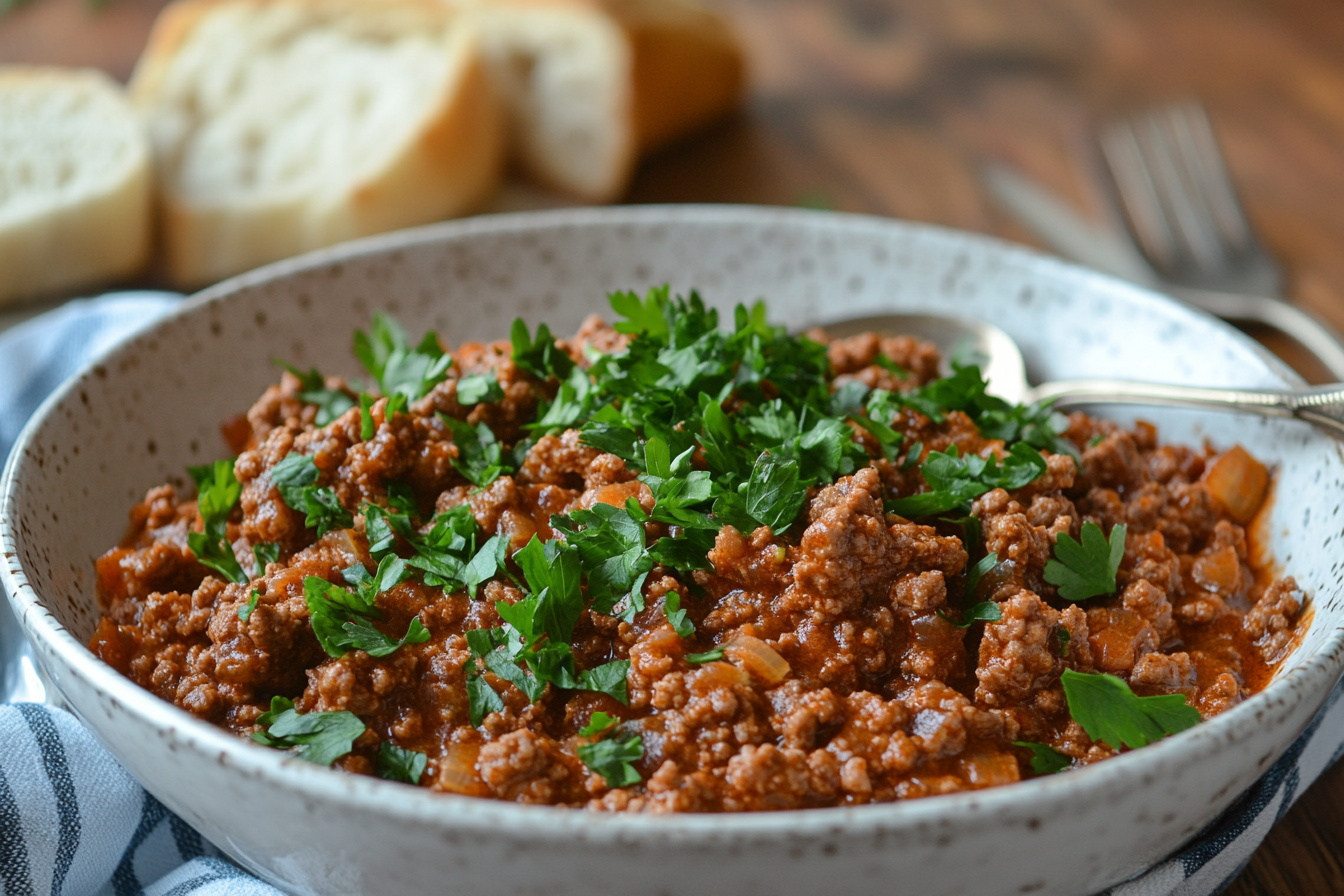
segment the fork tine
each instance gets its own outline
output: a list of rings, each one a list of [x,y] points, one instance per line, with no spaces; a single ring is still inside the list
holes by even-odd
[[[1207,114],[1202,105],[1194,101],[1188,101],[1171,108],[1171,120],[1173,129],[1181,143],[1186,166],[1191,173],[1196,189],[1216,226],[1226,241],[1238,249],[1246,249],[1253,240],[1250,224],[1245,215],[1228,171],[1218,142]]]
[[[1159,270],[1169,271],[1175,266],[1178,250],[1176,238],[1168,224],[1151,172],[1146,164],[1133,127],[1127,120],[1113,123],[1102,132],[1100,141],[1102,152],[1116,185],[1119,199],[1131,228],[1144,253]]]
[[[1139,135],[1139,144],[1157,184],[1159,196],[1173,230],[1184,251],[1185,261],[1205,269],[1220,267],[1226,260],[1214,221],[1201,200],[1186,162],[1178,131],[1173,122],[1170,110],[1158,110],[1142,117],[1136,130]]]

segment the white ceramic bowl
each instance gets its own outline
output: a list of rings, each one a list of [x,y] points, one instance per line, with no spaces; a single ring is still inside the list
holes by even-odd
[[[212,288],[148,331],[126,342],[57,390],[25,431],[6,469],[0,527],[6,588],[43,664],[67,701],[149,790],[247,868],[291,892],[320,894],[523,893],[917,893],[921,894],[1088,893],[1138,872],[1191,837],[1267,769],[1310,720],[1344,666],[1339,544],[1344,457],[1335,443],[1299,424],[1204,414],[1147,413],[1169,441],[1239,443],[1278,466],[1278,495],[1267,534],[1277,560],[1313,595],[1310,629],[1267,691],[1208,723],[1149,747],[1073,773],[986,791],[887,805],[738,816],[627,817],[446,796],[317,768],[236,739],[145,692],[93,657],[84,646],[98,619],[92,560],[122,536],[128,508],[153,484],[182,477],[183,466],[223,456],[220,419],[246,408],[276,374],[272,357],[353,375],[350,334],[378,308],[390,309],[414,332],[434,327],[448,343],[502,336],[516,315],[571,333],[587,312],[604,310],[606,291],[669,282],[678,289],[697,288],[715,306],[768,297],[774,319],[790,326],[895,308],[944,311],[989,319],[1017,338],[1036,377],[1123,375],[1182,383],[1276,386],[1295,381],[1291,373],[1230,327],[1151,293],[985,238],[873,218],[743,207],[644,207],[474,219],[375,238],[272,266]]]

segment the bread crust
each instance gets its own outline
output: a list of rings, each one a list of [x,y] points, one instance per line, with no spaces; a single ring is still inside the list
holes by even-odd
[[[0,200],[0,305],[131,277],[143,269],[148,260],[151,183],[148,143],[120,86],[96,70],[14,66],[0,68],[0,98],[15,91],[40,91],[52,98],[61,93],[95,97],[100,118],[111,112],[107,137],[109,147],[117,146],[119,165],[95,183],[85,182],[78,194],[56,189],[41,205],[7,213],[4,202]],[[101,168],[105,166],[110,153],[84,161]]]
[[[440,3],[424,0],[180,0],[162,13],[132,80],[132,96],[151,118],[155,101],[164,88],[172,60],[211,12],[226,7],[257,8],[279,4],[312,8],[315,13],[366,16],[400,13],[424,17],[430,34],[445,29],[444,54],[452,65],[440,84],[430,85],[413,134],[391,154],[390,160],[368,175],[351,180],[343,190],[273,203],[201,202],[183,194],[174,179],[164,146],[159,148],[160,192],[158,206],[163,274],[180,288],[194,288],[271,261],[345,240],[469,213],[486,200],[496,187],[504,158],[502,113],[469,29],[456,23]]]
[[[607,30],[620,45],[609,61],[613,89],[619,91],[606,169],[599,177],[579,177],[563,159],[550,158],[515,137],[515,153],[521,166],[534,179],[591,202],[611,202],[625,193],[639,157],[684,137],[731,113],[740,103],[745,87],[745,61],[738,42],[722,16],[688,0],[446,0],[450,5],[473,12],[483,28],[497,27],[505,12],[523,16],[531,12],[585,18],[589,28]],[[524,117],[518,126],[525,128],[535,125]]]

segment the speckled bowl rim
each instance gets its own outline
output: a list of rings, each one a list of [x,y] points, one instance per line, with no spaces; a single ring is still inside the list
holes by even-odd
[[[54,409],[91,371],[172,320],[197,314],[241,289],[283,279],[302,271],[430,243],[446,243],[475,236],[578,226],[733,224],[751,227],[832,221],[914,235],[922,232],[960,240],[1005,257],[1028,261],[1048,277],[1055,271],[1106,285],[1114,296],[1140,304],[1176,306],[1180,313],[1209,317],[1161,295],[993,237],[872,216],[753,206],[677,205],[558,210],[482,217],[443,223],[355,241],[272,264],[228,280],[188,298],[180,307],[114,344],[55,389],[20,433],[0,481],[0,575],[25,631],[106,699],[183,747],[295,795],[453,831],[491,827],[540,840],[610,844],[655,838],[663,842],[703,843],[729,836],[737,841],[810,839],[828,834],[879,833],[896,829],[956,829],[959,824],[1031,814],[1032,806],[1098,795],[1124,781],[1139,788],[1163,765],[1185,766],[1215,753],[1261,725],[1277,704],[1285,713],[1315,691],[1323,697],[1344,668],[1344,624],[1328,633],[1319,651],[1273,681],[1265,690],[1224,714],[1156,744],[1067,774],[934,798],[861,806],[737,814],[677,814],[655,817],[525,805],[439,793],[314,766],[236,737],[151,694],[101,661],[47,611],[19,564],[9,507],[14,498],[13,477],[24,448]],[[1224,324],[1225,333],[1260,355],[1285,385],[1300,385],[1301,379],[1266,349]]]

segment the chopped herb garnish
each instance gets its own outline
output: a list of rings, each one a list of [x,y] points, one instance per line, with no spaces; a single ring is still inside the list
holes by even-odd
[[[669,590],[664,597],[664,613],[669,623],[679,636],[683,638],[689,638],[693,636],[696,630],[694,625],[687,617],[687,610],[680,607],[680,594],[674,590]]]
[[[400,640],[394,640],[374,627],[371,621],[382,616],[375,606],[376,595],[405,579],[407,574],[399,558],[387,557],[380,566],[378,574],[371,577],[360,564],[345,570],[342,575],[353,584],[357,581],[357,591],[353,592],[315,576],[307,576],[304,580],[304,594],[313,631],[324,651],[333,657],[341,657],[350,649],[360,649],[376,657],[386,656],[408,643],[422,643],[431,637],[417,616],[411,620],[406,633]]]
[[[262,542],[253,546],[253,556],[256,564],[257,574],[259,576],[265,573],[266,566],[271,563],[279,562],[281,551],[281,545],[273,543]]]
[[[961,622],[957,622],[948,617],[940,608],[937,612],[938,616],[958,628],[968,628],[977,621],[994,622],[1000,621],[1002,617],[1000,605],[993,601],[984,601],[975,604],[963,612],[963,618]]]
[[[354,339],[354,352],[361,363],[377,382],[382,394],[389,397],[399,393],[410,403],[424,396],[438,383],[444,380],[452,359],[443,351],[435,334],[427,333],[417,347],[411,348],[404,330],[393,319],[380,313],[375,313],[371,335],[357,330]]]
[[[440,413],[439,418],[450,430],[458,450],[458,456],[452,459],[452,465],[465,478],[478,487],[487,486],[506,470],[502,462],[502,450],[492,430],[483,421],[474,427]]]
[[[527,325],[520,318],[515,320],[511,328],[512,358],[516,366],[544,380],[552,376],[562,380],[566,379],[575,365],[572,359],[558,347],[547,325],[543,323],[538,325],[535,340],[530,336]]]
[[[642,738],[637,733],[626,737],[610,737],[592,744],[578,746],[577,751],[579,757],[589,769],[601,775],[610,787],[616,788],[637,785],[642,779],[632,764],[644,757]]]
[[[589,737],[599,735],[616,725],[620,723],[620,719],[602,711],[595,711],[591,716],[588,724],[578,733],[582,736]]]
[[[1082,673],[1066,668],[1061,678],[1070,714],[1093,740],[1103,741],[1115,749],[1143,747],[1168,735],[1177,733],[1197,724],[1201,718],[1200,712],[1190,705],[1183,694],[1173,694],[1141,697],[1136,695],[1122,679],[1111,675],[1096,673]]]
[[[251,615],[258,605],[260,595],[256,589],[252,589],[249,599],[245,605],[238,608],[237,613],[237,618],[241,621],[245,623],[249,620]]]
[[[465,376],[458,380],[456,393],[458,402],[464,406],[482,403],[495,403],[503,400],[504,394],[494,372]]]
[[[722,660],[725,653],[725,648],[720,646],[701,653],[693,653],[687,654],[683,657],[688,663],[699,665]]]
[[[1065,658],[1069,656],[1070,648],[1070,644],[1072,636],[1070,632],[1066,627],[1061,626],[1055,630],[1059,646],[1059,654],[1061,658]]]
[[[1113,594],[1117,587],[1116,575],[1124,554],[1127,525],[1120,524],[1113,526],[1109,543],[1100,526],[1090,521],[1082,523],[1080,542],[1065,533],[1059,533],[1053,550],[1054,558],[1048,561],[1044,569],[1044,578],[1048,583],[1058,586],[1060,596],[1071,601],[1080,601],[1095,597]]]
[[[234,476],[232,459],[216,460],[212,465],[188,467],[188,471],[198,485],[198,509],[203,521],[203,532],[188,532],[188,546],[201,564],[220,574],[225,580],[241,584],[248,582],[249,578],[242,568],[227,537],[227,520],[241,493],[241,486]]]
[[[1032,752],[1031,763],[1033,772],[1038,775],[1055,774],[1068,768],[1072,762],[1071,758],[1044,744],[1024,741],[1012,741],[1013,745],[1028,749]]]
[[[427,765],[427,756],[423,753],[399,747],[384,741],[380,746],[376,764],[377,775],[384,779],[417,785]]]
[[[273,362],[283,367],[300,380],[300,391],[297,396],[303,402],[317,406],[318,410],[315,419],[316,426],[325,426],[355,406],[355,402],[346,392],[336,389],[327,389],[324,377],[313,367],[306,373],[283,361],[277,359]]]
[[[1046,462],[1037,449],[1023,442],[1017,442],[1000,462],[994,456],[986,458],[975,455],[962,457],[955,444],[945,452],[931,452],[919,469],[931,491],[888,502],[888,510],[910,519],[951,511],[995,488],[1016,489],[1028,484],[1046,472]]]
[[[310,528],[316,527],[318,538],[334,529],[353,527],[353,517],[342,505],[337,495],[330,489],[316,486],[320,473],[311,457],[303,454],[291,453],[271,469],[271,477],[285,504],[294,510],[306,514],[305,525]]]
[[[579,673],[579,685],[581,689],[608,694],[619,702],[628,705],[627,678],[630,666],[630,660],[615,660]]]
[[[252,739],[271,748],[292,750],[298,758],[322,766],[329,766],[337,759],[348,754],[353,747],[353,742],[365,732],[366,726],[355,714],[345,711],[301,714],[295,711],[293,700],[277,696],[272,698],[270,710],[257,718],[256,725],[269,730],[253,732]]]

